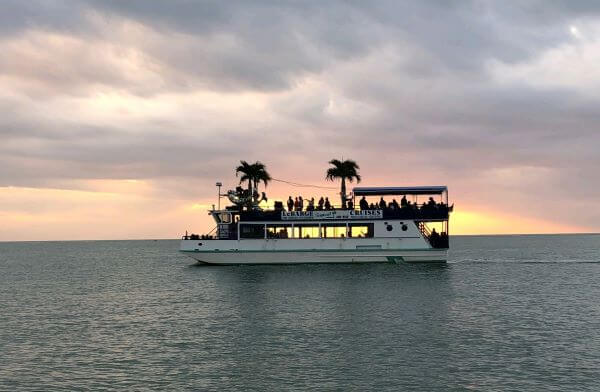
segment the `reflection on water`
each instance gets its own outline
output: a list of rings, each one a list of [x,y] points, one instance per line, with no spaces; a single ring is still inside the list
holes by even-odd
[[[114,241],[54,243],[0,243],[0,351],[0,389],[76,389],[82,387],[132,389],[256,390],[291,389],[384,390],[412,389],[423,390],[534,390],[595,389],[597,369],[600,365],[599,286],[600,236],[510,236],[502,237],[453,237],[449,265],[389,264],[201,267],[176,252],[177,241]]]

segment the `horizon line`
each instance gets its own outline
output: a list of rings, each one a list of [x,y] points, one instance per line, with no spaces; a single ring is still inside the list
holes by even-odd
[[[164,241],[181,240],[178,238],[127,238],[123,239],[75,239],[71,240],[67,239],[37,240],[0,240],[0,243],[10,243],[33,242],[86,242],[109,241]],[[600,232],[580,232],[578,233],[512,233],[480,234],[452,234],[448,237],[478,237],[523,236],[565,236],[572,235],[570,236],[579,235],[600,235]]]

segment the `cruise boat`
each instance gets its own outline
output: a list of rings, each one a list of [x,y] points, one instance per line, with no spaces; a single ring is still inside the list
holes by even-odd
[[[355,187],[352,192],[351,201],[346,208],[285,209],[282,202],[275,202],[273,209],[262,209],[256,204],[244,209],[241,191],[229,191],[228,195],[233,205],[223,209],[214,207],[208,212],[217,223],[212,233],[207,235],[187,234],[182,237],[180,251],[201,263],[212,264],[286,264],[309,263],[379,263],[383,262],[442,263],[447,262],[449,217],[453,207],[448,204],[448,190],[446,186],[424,186],[420,187]]]

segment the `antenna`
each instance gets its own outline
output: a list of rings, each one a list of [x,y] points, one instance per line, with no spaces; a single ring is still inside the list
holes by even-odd
[[[220,210],[220,206],[221,192],[222,183],[219,181],[215,183],[218,188],[218,210]]]

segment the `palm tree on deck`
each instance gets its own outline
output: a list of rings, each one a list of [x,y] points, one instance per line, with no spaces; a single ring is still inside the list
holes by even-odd
[[[241,160],[239,165],[236,169],[236,176],[242,173],[240,180],[241,185],[244,181],[248,181],[248,191],[249,195],[253,195],[252,189],[254,174],[255,170],[252,164],[249,164],[246,160]]]
[[[327,171],[326,176],[326,180],[333,181],[337,179],[341,179],[341,193],[342,208],[346,208],[346,179],[351,183],[355,178],[358,184],[360,182],[362,177],[358,174],[359,166],[354,160],[344,160],[342,161],[335,159],[328,161],[331,166]]]
[[[272,179],[270,175],[267,171],[265,165],[259,161],[256,161],[253,165],[255,176],[254,174],[253,181],[254,188],[258,193],[258,186],[262,181],[266,189],[268,184]]]
[[[258,186],[260,182],[264,182],[265,188],[272,179],[270,175],[267,171],[265,165],[259,161],[252,164],[248,163],[247,161],[241,160],[239,165],[236,169],[236,177],[241,173],[240,184],[248,180],[248,193],[250,197],[250,201],[248,207],[251,208],[252,200],[256,201],[259,199],[254,197],[255,191],[258,192]]]

